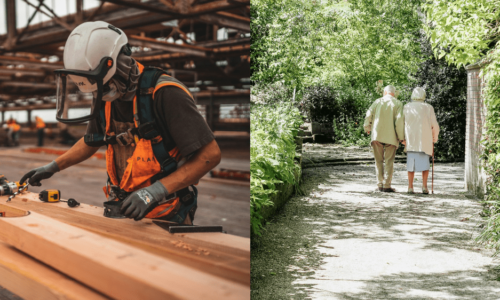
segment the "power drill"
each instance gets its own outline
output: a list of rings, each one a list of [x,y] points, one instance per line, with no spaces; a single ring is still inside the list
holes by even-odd
[[[9,182],[5,176],[4,175],[0,175],[0,196],[7,195],[11,195],[17,192],[21,188],[26,184],[20,185],[19,182]]]

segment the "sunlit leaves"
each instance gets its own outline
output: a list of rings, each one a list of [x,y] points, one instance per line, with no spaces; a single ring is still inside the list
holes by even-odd
[[[416,66],[421,60],[418,43],[413,40],[414,33],[421,28],[421,21],[418,13],[419,1],[371,0],[336,1],[258,0],[252,2],[252,79],[257,82],[266,83],[282,82],[286,85],[300,89],[320,83],[327,83],[338,88],[342,88],[356,84],[355,88],[368,89],[376,80],[383,79],[394,84],[405,83],[410,72],[415,71]]]
[[[297,108],[287,104],[279,104],[274,106],[256,105],[252,105],[251,114],[251,137],[250,158],[251,180],[251,199],[250,203],[251,211],[251,226],[253,234],[259,234],[262,227],[262,221],[261,208],[273,205],[270,200],[270,196],[276,193],[276,184],[283,183],[298,184],[295,179],[295,175],[300,167],[295,163],[296,149],[295,138],[299,128],[302,123],[302,117]]]
[[[447,61],[460,67],[469,64],[474,63],[486,54],[486,52],[490,47],[490,42],[498,40],[498,22],[500,19],[500,0],[435,0],[424,3],[423,7],[426,13],[427,23],[425,28],[433,46],[436,57],[445,57]]]

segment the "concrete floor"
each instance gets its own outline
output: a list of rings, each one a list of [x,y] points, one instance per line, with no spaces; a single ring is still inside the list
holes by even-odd
[[[232,180],[214,179],[204,176],[197,187],[199,191],[198,207],[194,223],[198,225],[222,225],[227,233],[250,238],[250,211],[249,202],[250,196],[249,183]],[[80,202],[100,206],[106,200],[102,189],[107,179],[105,164],[105,160],[89,159],[89,160],[56,174],[52,178],[42,181],[42,187],[30,187],[30,192],[38,192],[45,189],[60,189],[63,199],[74,198]],[[8,148],[0,147],[0,174],[5,175],[10,181],[18,181],[25,173],[34,168],[44,165],[58,157],[54,155],[27,153],[22,152],[22,148],[31,147],[35,144],[35,140],[25,140],[21,139],[22,147],[14,148]],[[249,171],[249,146],[245,146],[245,141],[234,143],[224,140],[220,143],[222,154],[222,162],[217,168],[226,168]],[[61,147],[52,143],[49,147]]]

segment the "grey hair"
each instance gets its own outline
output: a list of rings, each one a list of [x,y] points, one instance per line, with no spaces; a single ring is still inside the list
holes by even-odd
[[[385,87],[384,90],[384,94],[386,93],[390,93],[394,95],[395,95],[396,89],[394,86],[390,85],[389,85]]]
[[[424,101],[426,97],[426,93],[424,89],[425,88],[420,87],[416,87],[413,91],[411,97],[412,100],[420,101]]]

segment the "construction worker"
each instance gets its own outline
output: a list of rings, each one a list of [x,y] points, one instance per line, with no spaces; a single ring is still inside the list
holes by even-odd
[[[35,116],[36,125],[38,141],[38,147],[39,147],[43,146],[44,134],[45,128],[46,126],[44,122],[39,116]]]
[[[10,130],[9,135],[10,136],[9,141],[10,139],[9,144],[11,145],[18,146],[19,144],[19,139],[21,126],[18,124],[17,124],[16,120],[11,117],[7,122],[7,124]]]
[[[123,31],[105,22],[97,21],[84,23],[75,28],[67,39],[64,50],[64,70],[55,70],[58,82],[56,119],[67,124],[89,121],[86,135],[64,154],[45,166],[30,171],[22,177],[21,182],[28,180],[31,185],[40,186],[40,181],[49,178],[56,173],[89,158],[103,145],[107,145],[106,158],[108,181],[104,190],[109,201],[119,201],[121,212],[125,217],[139,220],[145,217],[191,225],[197,205],[197,190],[193,185],[205,174],[220,162],[220,150],[209,127],[199,112],[189,91],[181,82],[167,75],[161,69],[145,67],[132,58],[127,37]],[[78,93],[84,97],[91,95],[93,100],[88,115],[68,119],[64,109],[69,101],[68,96]]]

